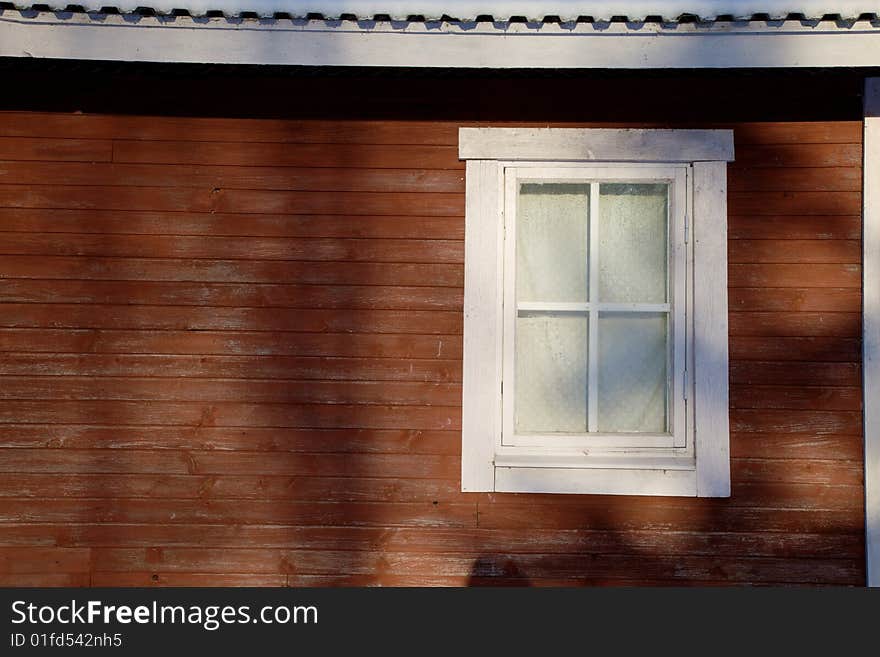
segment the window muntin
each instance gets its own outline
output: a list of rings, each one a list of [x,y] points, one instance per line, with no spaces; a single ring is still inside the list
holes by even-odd
[[[513,166],[504,168],[504,334],[502,379],[504,383],[502,446],[606,448],[611,451],[639,448],[680,448],[689,451],[685,383],[687,363],[688,249],[685,236],[689,178],[687,165],[645,165],[573,167],[569,164],[545,165],[539,167]]]

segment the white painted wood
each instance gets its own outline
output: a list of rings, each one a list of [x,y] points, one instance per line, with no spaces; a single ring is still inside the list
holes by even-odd
[[[615,434],[591,433],[589,434],[557,434],[547,435],[535,434],[515,435],[505,439],[504,444],[519,447],[538,447],[546,449],[548,445],[563,448],[569,448],[581,455],[612,453],[631,450],[644,447],[653,448],[667,448],[676,447],[674,437],[670,434],[649,434],[645,433]]]
[[[527,161],[512,160],[509,151],[502,159],[468,160],[466,221],[465,374],[462,490],[538,492],[730,496],[728,435],[726,236],[726,163],[721,161],[659,166],[655,163],[595,165],[586,162],[545,160],[537,167],[532,153]],[[546,304],[535,302],[516,304],[515,279],[516,200],[520,180],[574,180],[591,183],[591,243],[597,244],[598,182],[605,180],[661,180],[670,182],[671,299],[667,304],[610,304],[618,312],[669,312],[673,318],[674,344],[672,395],[674,435],[595,435],[514,436],[512,400],[515,383],[513,338],[518,312],[582,312],[594,315],[608,303]],[[617,133],[627,143],[630,131],[592,131],[544,130],[541,134],[580,132],[579,138],[594,133],[604,139]],[[691,217],[691,240],[685,241],[685,216]],[[591,300],[596,296],[597,271],[592,272]],[[516,131],[497,129],[509,138],[517,138]],[[717,143],[733,138],[730,131],[708,131],[727,133]],[[485,286],[480,292],[468,289],[472,284]],[[684,368],[693,373],[685,383]],[[481,380],[487,389],[476,389]],[[652,141],[644,134],[643,143]]]
[[[516,397],[515,361],[515,344],[513,338],[516,328],[516,254],[517,226],[516,221],[518,197],[517,169],[505,168],[502,174],[504,178],[502,185],[504,197],[501,204],[503,208],[503,225],[502,238],[504,243],[502,272],[503,276],[503,334],[500,338],[502,342],[503,364],[502,373],[506,386],[502,398],[502,433],[500,445],[508,444],[510,440],[515,434],[515,420],[514,401]]]
[[[711,497],[730,497],[729,436],[728,369],[727,240],[727,187],[726,164],[722,162],[694,163],[694,211],[692,231],[694,242],[694,381],[695,443],[697,467],[697,495]]]
[[[866,80],[865,95],[863,195],[863,346],[865,496],[866,554],[867,586],[880,586],[880,77]]]
[[[804,24],[798,21],[727,23],[578,23],[573,26],[560,24],[480,23],[349,21],[156,17],[39,13],[31,19],[13,10],[0,10],[0,56],[96,60],[281,65],[343,66],[504,68],[600,68],[604,69],[864,67],[880,66],[880,28],[866,19],[842,26],[830,20]]]
[[[660,313],[669,312],[672,308],[671,304],[665,303],[616,303],[604,302],[596,304],[597,311],[622,313],[626,312],[649,313]]]
[[[598,469],[532,468],[524,467],[498,467],[496,477],[496,492],[520,492],[578,494],[640,495],[657,496],[696,496],[696,475],[694,470]]]
[[[574,161],[659,162],[729,161],[733,159],[734,150],[732,130],[695,130],[572,128],[459,128],[459,156],[463,159],[535,160]]]
[[[639,469],[652,470],[695,470],[694,461],[688,454],[677,454],[678,450],[663,450],[644,448],[631,448],[625,451],[595,455],[565,449],[564,447],[540,447],[530,448],[506,446],[496,451],[495,462],[496,467],[563,468],[601,470]]]
[[[588,325],[588,375],[587,396],[588,410],[587,419],[589,432],[594,433],[598,431],[598,389],[599,385],[598,372],[599,372],[597,359],[599,348],[598,312],[589,312]],[[589,301],[594,305],[598,299],[599,261],[597,256],[599,240],[599,184],[594,182],[590,186],[589,225],[589,274],[588,289]]]
[[[473,161],[466,164],[465,271],[463,358],[462,453],[462,491],[492,491],[494,487],[494,450],[501,433],[501,268],[501,238],[499,168],[494,162]]]
[[[538,312],[567,313],[584,313],[590,311],[590,304],[586,303],[570,302],[521,302],[516,303],[517,311],[521,313]]]

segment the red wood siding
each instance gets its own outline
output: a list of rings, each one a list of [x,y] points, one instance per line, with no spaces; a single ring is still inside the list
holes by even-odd
[[[737,161],[730,167],[731,440],[733,495],[729,500],[459,493],[464,181],[457,155],[457,123],[245,120],[6,113],[0,124],[0,585],[265,585],[530,583],[535,584],[862,584],[864,576],[860,339],[861,124],[854,122],[736,124]]]

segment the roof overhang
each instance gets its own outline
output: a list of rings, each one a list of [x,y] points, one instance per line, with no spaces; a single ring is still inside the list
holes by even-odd
[[[5,10],[0,10],[0,56],[116,61],[319,66],[438,67],[450,68],[665,69],[880,67],[880,21],[874,16],[851,20],[796,19],[693,22],[561,21],[526,22],[356,19],[352,20],[177,16]]]

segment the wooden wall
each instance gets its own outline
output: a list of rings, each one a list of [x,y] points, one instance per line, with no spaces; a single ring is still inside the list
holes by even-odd
[[[737,159],[730,169],[731,438],[733,495],[729,500],[459,493],[464,182],[456,147],[458,123],[164,118],[10,112],[0,119],[0,585],[447,585],[501,583],[560,584],[863,584],[864,568],[860,358],[860,252],[861,125],[857,122],[735,124]]]

